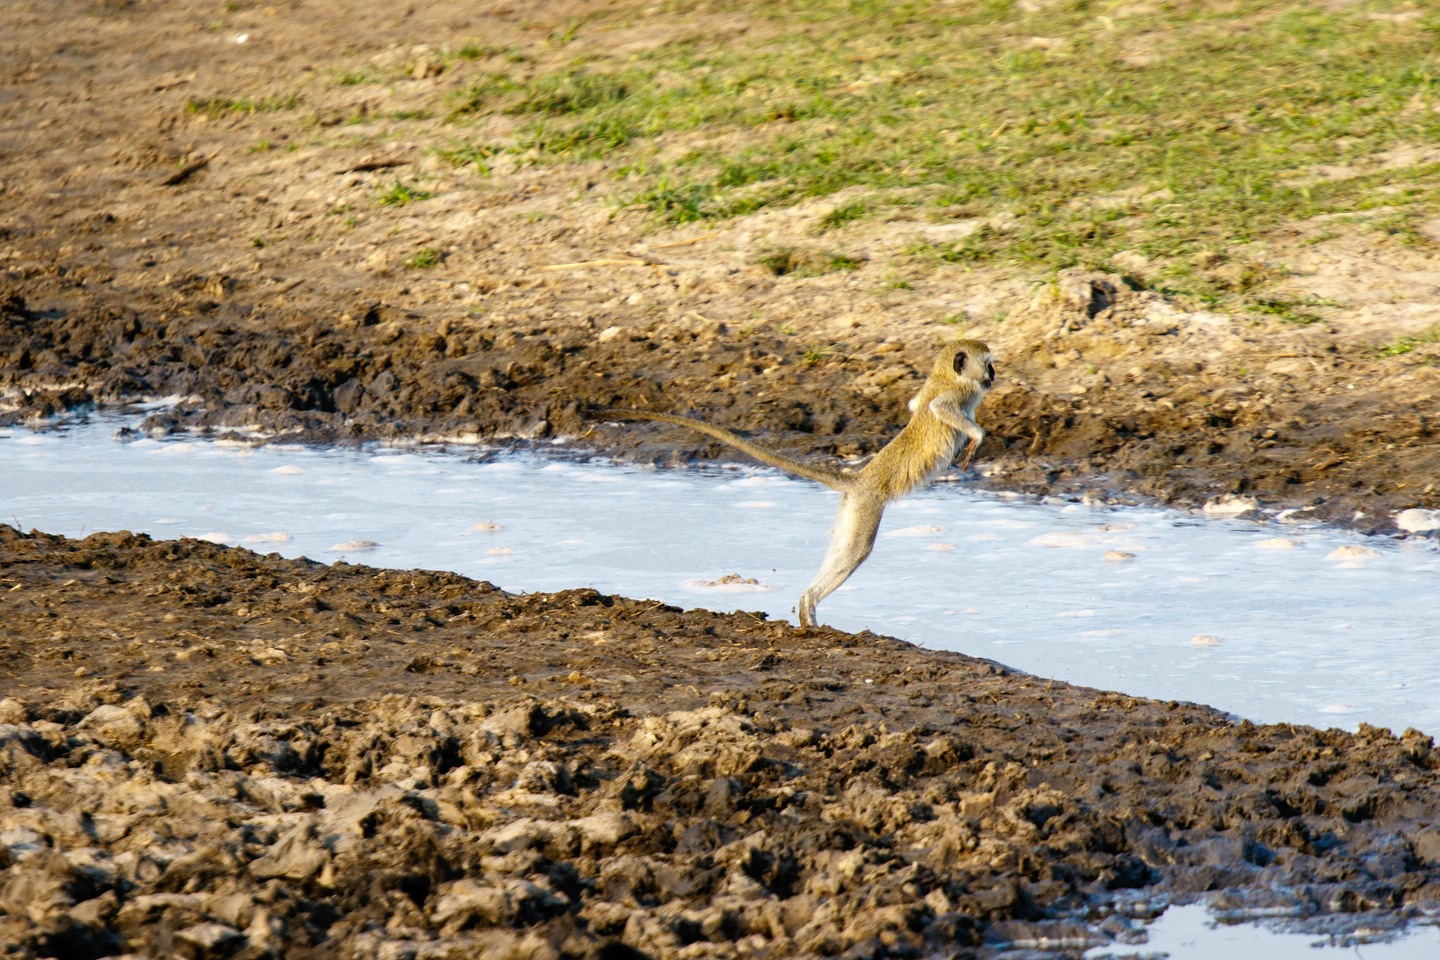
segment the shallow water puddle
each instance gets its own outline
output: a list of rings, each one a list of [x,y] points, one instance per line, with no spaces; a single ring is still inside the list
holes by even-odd
[[[1200,519],[1171,511],[1040,504],[941,486],[890,508],[873,556],[847,585],[820,606],[821,620],[848,630],[868,628],[925,645],[988,657],[1038,675],[1145,696],[1201,701],[1259,721],[1440,730],[1439,554],[1434,543],[1374,541],[1332,530]],[[450,569],[518,591],[584,586],[688,606],[754,610],[793,619],[793,604],[818,565],[838,498],[816,486],[744,467],[664,472],[538,456],[475,457],[475,451],[329,450],[182,439],[116,439],[122,420],[101,418],[54,433],[0,430],[0,522],[72,536],[124,528],[160,537],[196,536],[281,554],[388,566]],[[1318,943],[1354,948],[1354,943],[1315,934],[1276,934],[1253,925],[1219,926],[1199,906],[1171,909],[1146,929],[1146,943],[1093,949],[1086,957],[1298,957]],[[1440,955],[1440,930],[1424,925],[1393,943],[1364,944],[1357,955],[1403,960]]]
[[[1328,948],[1346,951],[1343,955],[1367,960],[1431,960],[1440,955],[1440,930],[1433,926],[1414,926],[1398,930],[1388,927],[1373,929],[1353,925],[1354,917],[1332,917],[1350,928],[1348,933],[1300,932],[1286,929],[1287,923],[1273,928],[1252,923],[1220,923],[1201,905],[1172,907],[1143,928],[1144,942],[1129,946],[1105,945],[1083,953],[1085,960],[1213,960],[1222,957],[1234,960],[1313,960],[1337,955],[1316,950]]]
[[[819,606],[821,621],[850,631],[866,628],[926,646],[987,657],[1037,675],[1136,695],[1203,702],[1253,720],[1354,728],[1360,723],[1440,732],[1440,552],[1434,542],[1370,540],[1336,530],[1198,518],[1167,510],[1054,505],[977,494],[945,484],[890,507],[874,553],[849,582]],[[163,538],[193,536],[290,556],[458,571],[512,590],[544,591],[584,586],[691,607],[756,610],[792,620],[794,604],[824,552],[838,497],[812,484],[746,468],[671,473],[525,455],[475,462],[474,451],[330,450],[181,439],[116,440],[116,419],[99,419],[58,432],[0,431],[0,522],[72,536],[123,528]]]

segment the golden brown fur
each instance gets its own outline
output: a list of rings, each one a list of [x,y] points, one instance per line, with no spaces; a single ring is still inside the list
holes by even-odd
[[[802,626],[815,626],[815,605],[847,579],[870,552],[886,503],[926,484],[948,467],[964,447],[962,468],[967,467],[985,435],[973,415],[994,379],[993,358],[986,343],[968,338],[944,347],[920,391],[911,402],[912,417],[900,433],[860,470],[852,472],[806,464],[767,449],[721,427],[675,415],[634,410],[608,410],[605,414],[619,418],[653,420],[684,426],[729,444],[763,462],[838,490],[844,494],[827,555],[820,572],[801,597],[798,610]]]

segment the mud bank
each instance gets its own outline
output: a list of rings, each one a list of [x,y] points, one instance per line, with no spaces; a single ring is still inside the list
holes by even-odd
[[[4,938],[20,956],[98,956],[121,951],[199,956],[851,956],[972,955],[989,940],[1094,939],[1078,922],[1116,933],[1158,901],[1216,891],[1240,913],[1405,910],[1440,901],[1440,760],[1429,737],[1233,723],[1207,707],[1133,699],[1017,675],[986,661],[920,650],[881,636],[799,631],[761,616],[688,611],[581,590],[518,597],[457,575],[285,560],[194,541],[162,542],[113,533],[76,541],[0,528],[0,647],[6,697],[0,705],[0,824],[5,842]]]
[[[13,291],[0,300],[0,387],[10,402],[4,420],[36,420],[80,406],[167,396],[185,397],[178,407],[150,418],[151,430],[248,430],[321,444],[427,436],[526,442],[560,439],[630,459],[661,464],[739,455],[680,429],[594,423],[604,407],[630,407],[689,412],[752,434],[793,455],[852,458],[873,454],[898,430],[935,350],[931,337],[899,341],[860,334],[845,355],[800,356],[784,335],[689,319],[598,329],[596,323],[546,322],[524,325],[426,319],[362,302],[336,315],[255,318],[212,302],[204,318],[174,317],[81,301],[41,310]],[[989,433],[978,463],[984,488],[1142,498],[1192,507],[1231,494],[1380,532],[1394,531],[1395,512],[1440,504],[1440,452],[1426,398],[1345,394],[1338,382],[1350,375],[1337,357],[1329,374],[1297,368],[1262,390],[1234,387],[1229,370],[1166,360],[1099,393],[1064,395],[1035,386],[1036,376],[1055,377],[1056,358],[1116,355],[1120,344],[1154,343],[1157,356],[1188,338],[1146,319],[1158,300],[1098,274],[1071,278],[1093,298],[1018,307],[1011,327],[1037,330],[1037,345],[1000,359],[1002,380],[980,413]],[[1312,390],[1316,377],[1335,381],[1341,397],[1321,400]],[[1039,334],[1068,324],[1076,328],[1057,341]],[[1092,311],[1100,288],[1106,290],[1103,310]]]

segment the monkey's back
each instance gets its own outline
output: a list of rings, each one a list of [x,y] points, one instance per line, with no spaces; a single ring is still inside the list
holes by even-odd
[[[927,484],[948,467],[960,450],[961,433],[949,426],[923,407],[892,441],[883,448],[861,471],[862,484],[869,486],[886,501],[896,498]]]

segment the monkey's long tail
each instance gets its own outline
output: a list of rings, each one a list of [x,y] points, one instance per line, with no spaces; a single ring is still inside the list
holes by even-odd
[[[809,465],[761,446],[729,430],[700,421],[665,413],[610,408],[600,411],[601,416],[624,420],[646,420],[663,422],[686,427],[724,442],[761,461],[806,479],[810,479],[842,492],[849,490],[853,485],[853,476],[822,467]]]

